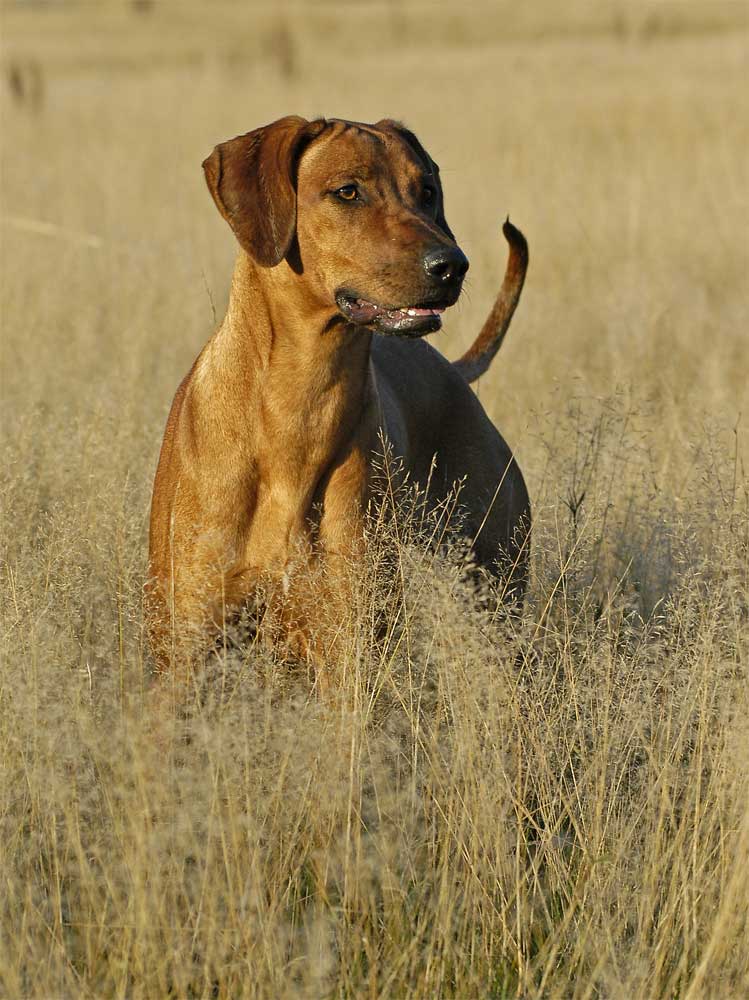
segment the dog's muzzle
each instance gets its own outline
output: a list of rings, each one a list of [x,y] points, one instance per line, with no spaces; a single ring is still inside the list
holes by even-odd
[[[427,279],[424,287],[424,297],[413,304],[399,306],[379,304],[351,289],[340,289],[336,295],[336,302],[343,317],[350,323],[374,328],[378,333],[406,336],[420,336],[440,330],[442,313],[458,300],[469,262],[458,247],[439,247],[425,252],[421,261]]]

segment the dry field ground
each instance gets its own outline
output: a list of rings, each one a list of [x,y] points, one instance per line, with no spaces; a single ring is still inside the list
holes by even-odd
[[[749,487],[746,440],[749,381],[747,7],[743,2],[541,2],[533,5],[164,3],[6,4],[2,9],[2,583],[0,614],[0,992],[1,997],[738,998],[749,996]],[[441,165],[450,222],[473,264],[466,292],[434,342],[453,358],[472,340],[497,289],[506,257],[498,226],[508,211],[532,248],[528,283],[507,343],[477,392],[515,449],[529,482],[536,520],[531,594],[521,627],[506,637],[464,591],[450,557],[423,557],[398,524],[399,587],[392,591],[374,542],[337,706],[311,701],[306,684],[254,649],[228,652],[197,685],[182,737],[159,749],[150,735],[141,600],[150,487],[170,397],[225,304],[234,246],[205,189],[199,163],[216,142],[288,113],[407,121]]]

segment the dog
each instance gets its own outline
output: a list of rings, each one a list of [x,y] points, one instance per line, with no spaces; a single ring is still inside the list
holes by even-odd
[[[334,627],[350,604],[345,568],[361,551],[374,475],[374,458],[386,443],[407,478],[425,491],[427,507],[437,510],[458,482],[462,529],[470,543],[474,564],[500,580],[511,600],[520,601],[526,581],[530,524],[529,500],[521,470],[468,384],[485,371],[501,343],[519,299],[528,263],[527,241],[507,220],[503,229],[511,250],[500,295],[476,342],[460,360],[452,364],[422,338],[440,329],[442,313],[457,301],[469,265],[446,221],[438,167],[412,133],[393,119],[370,124],[290,116],[218,145],[202,165],[209,191],[239,244],[226,316],[178,388],[169,414],[154,484],[150,525],[150,563],[146,609],[151,645],[159,672],[179,670],[191,651],[207,644],[237,611],[262,594],[289,649],[311,661],[320,676],[335,653]],[[309,570],[314,566],[326,570],[311,588]]]

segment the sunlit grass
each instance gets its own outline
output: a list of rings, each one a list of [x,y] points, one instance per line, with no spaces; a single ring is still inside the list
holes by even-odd
[[[43,11],[14,16],[11,54],[39,61],[45,83],[41,104],[3,97],[2,598],[0,609],[0,994],[9,996],[510,997],[740,997],[748,992],[749,811],[749,503],[742,409],[746,410],[746,145],[740,25],[701,23],[690,5],[687,31],[645,29],[631,12],[616,30],[614,3],[589,16],[576,5],[569,32],[542,36],[526,22],[476,48],[471,24],[460,39],[442,35],[439,53],[412,33],[375,52],[347,25],[351,59],[340,59],[335,33],[315,35],[324,14],[293,19],[269,56],[242,61],[234,14],[208,34],[233,40],[212,49],[194,7],[169,42],[201,56],[189,65],[151,53],[147,15],[117,8],[116,31],[49,11],[69,35],[50,32]],[[312,699],[308,680],[252,645],[227,644],[195,680],[183,718],[166,727],[149,709],[150,668],[141,610],[150,487],[170,397],[224,305],[234,245],[203,187],[199,162],[216,141],[289,112],[406,119],[441,164],[450,222],[472,259],[467,292],[436,344],[454,358],[478,330],[505,264],[498,226],[507,210],[529,238],[532,266],[513,329],[478,394],[517,452],[534,500],[533,575],[523,620],[507,623],[461,579],[456,553],[424,554],[407,523],[386,519],[373,530],[335,700]],[[106,58],[130,50],[135,66]]]

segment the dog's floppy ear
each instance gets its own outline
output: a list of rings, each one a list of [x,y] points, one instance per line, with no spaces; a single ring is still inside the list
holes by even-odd
[[[402,138],[411,148],[424,165],[426,170],[433,178],[438,194],[438,201],[436,217],[436,222],[449,238],[455,241],[455,237],[447,223],[444,212],[444,201],[439,169],[436,163],[426,151],[413,132],[397,121],[389,119],[384,119],[377,123],[375,127],[387,131],[394,132]]]
[[[325,122],[321,120],[310,122],[298,116],[287,116],[273,123],[217,145],[202,165],[208,187],[221,214],[231,227],[239,243],[258,264],[267,267],[275,266],[286,256],[294,237],[296,225],[296,168],[303,146],[323,130]]]

